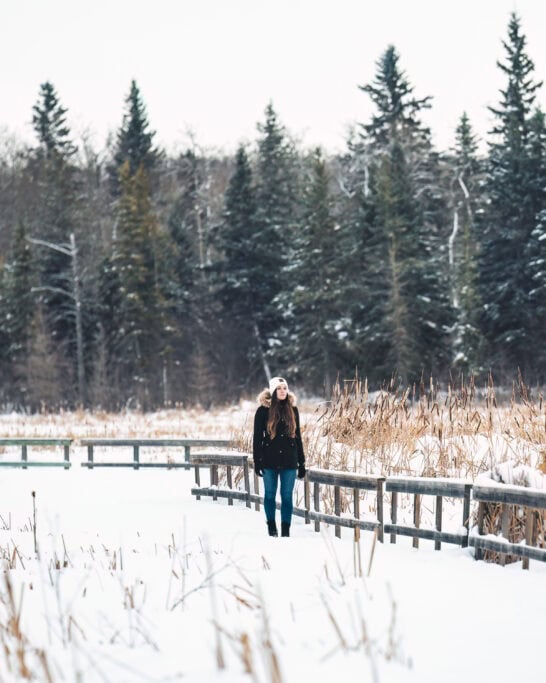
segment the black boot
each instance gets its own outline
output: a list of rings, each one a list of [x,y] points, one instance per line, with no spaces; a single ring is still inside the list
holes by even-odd
[[[288,523],[282,522],[281,525],[281,537],[289,537],[290,535],[290,524]]]
[[[270,521],[271,520],[267,520],[267,523],[269,536],[277,537],[278,536],[278,532],[277,528],[276,523],[274,520]]]

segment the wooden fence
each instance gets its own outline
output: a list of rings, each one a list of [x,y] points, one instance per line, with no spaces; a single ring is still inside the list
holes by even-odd
[[[477,535],[470,536],[470,546],[475,547],[475,559],[482,559],[484,550],[494,551],[503,555],[514,555],[523,559],[522,566],[526,570],[529,566],[529,558],[546,562],[546,548],[540,548],[533,545],[536,540],[534,524],[535,518],[534,510],[546,511],[546,492],[541,490],[518,486],[502,485],[486,485],[476,484],[473,488],[473,499],[478,502],[478,512]],[[523,508],[526,522],[524,543],[512,543],[508,541],[509,524],[514,507]],[[488,503],[501,504],[501,537],[490,535],[484,535],[484,524],[486,507]]]
[[[191,489],[191,493],[200,501],[201,495],[212,496],[214,501],[220,497],[228,499],[228,504],[233,506],[233,498],[246,501],[247,508],[251,506],[250,497],[250,485],[248,456],[243,454],[221,453],[215,453],[204,453],[190,454],[190,463],[195,469],[195,476],[196,486]],[[233,488],[232,469],[237,466],[242,467],[243,471],[244,491]],[[202,487],[200,479],[200,466],[207,466],[210,470],[210,487]],[[218,466],[226,466],[227,488],[219,488]]]
[[[190,460],[191,448],[208,446],[218,448],[227,447],[232,443],[228,440],[210,439],[82,439],[80,445],[87,447],[88,457],[87,461],[80,463],[84,467],[91,469],[98,467],[130,467],[134,469],[147,468],[166,468],[173,469],[177,468],[190,469]],[[165,462],[141,462],[140,457],[140,448],[169,448],[184,449],[184,462],[169,461]],[[116,447],[133,448],[133,461],[96,461],[95,456],[95,448],[109,448]]]
[[[383,489],[384,477],[319,469],[309,469],[305,481],[305,499],[306,521],[315,520],[315,531],[319,531],[321,521],[334,525],[336,537],[341,537],[341,526],[352,528],[356,530],[360,529],[373,531],[377,530],[379,540],[383,542]],[[360,494],[362,490],[373,491],[376,495],[376,519],[367,521],[360,518]],[[320,512],[320,484],[334,487],[334,515]],[[341,488],[352,489],[353,495],[353,513],[351,517],[341,515]],[[313,483],[313,510],[310,510],[310,483]]]
[[[513,554],[523,558],[523,569],[529,568],[529,558],[546,562],[546,548],[533,547],[534,535],[532,510],[546,510],[546,491],[502,485],[483,486],[473,485],[471,481],[445,478],[385,477],[319,469],[308,469],[304,483],[304,508],[294,506],[293,514],[304,518],[306,523],[315,522],[315,531],[320,531],[320,521],[334,526],[338,538],[342,526],[355,529],[355,539],[360,529],[376,531],[379,540],[384,541],[384,534],[389,534],[391,543],[395,543],[397,535],[413,537],[413,547],[419,548],[419,538],[434,541],[435,550],[440,550],[442,543],[458,544],[462,547],[474,546],[476,559],[482,559],[481,551],[487,549],[507,554]],[[254,502],[257,511],[264,500],[259,491],[259,479],[254,472],[254,493],[250,489],[248,456],[243,454],[213,454],[201,453],[190,456],[192,464],[210,467],[210,486],[201,486],[199,468],[195,469],[196,485],[190,492],[199,500],[202,495],[223,498],[244,500],[248,508]],[[505,510],[511,505],[527,508],[526,543],[522,544],[509,543],[505,538],[498,539],[483,535],[484,505],[487,501],[503,503],[503,520],[508,518]],[[462,533],[445,532],[442,528],[444,498],[463,499]],[[397,524],[398,498],[399,493],[413,494],[413,523],[411,527]],[[421,499],[423,495],[435,496],[435,528],[420,528]],[[374,492],[375,496],[375,519],[368,520],[360,518],[360,494],[362,490]],[[334,514],[320,511],[320,485],[332,486],[334,490]],[[352,516],[344,516],[341,512],[341,488],[353,490]],[[478,504],[478,535],[469,535],[471,493]],[[391,524],[383,522],[383,490],[391,493]],[[243,467],[244,490],[234,489],[231,467]],[[228,487],[218,487],[218,464],[228,467]],[[313,484],[313,509],[311,510],[310,484]],[[278,500],[275,507],[280,508]]]
[[[0,460],[0,467],[19,467],[26,469],[29,467],[62,467],[65,469],[70,469],[70,447],[73,440],[66,438],[0,438],[0,447],[21,446],[21,460],[17,461],[8,461]],[[64,457],[63,461],[28,460],[28,452],[30,447],[41,447],[62,446]]]
[[[546,491],[517,486],[474,484],[467,480],[409,477],[385,477],[319,469],[309,469],[304,482],[304,508],[295,506],[293,514],[304,518],[307,524],[314,520],[315,531],[319,531],[321,521],[334,525],[336,537],[341,535],[341,527],[353,528],[356,536],[360,529],[376,531],[381,542],[385,533],[390,534],[391,543],[395,543],[398,535],[412,537],[415,549],[419,546],[419,539],[433,540],[436,550],[440,550],[442,542],[474,547],[476,559],[482,559],[485,550],[523,558],[522,567],[527,570],[530,559],[546,561],[546,548],[536,546],[538,533],[535,527],[535,517],[546,512]],[[233,505],[233,499],[244,500],[248,508],[253,502],[257,511],[264,502],[259,490],[259,479],[254,472],[254,491],[250,491],[249,458],[247,454],[228,452],[191,452],[191,448],[202,447],[224,448],[231,445],[231,441],[215,439],[83,439],[79,443],[87,448],[88,459],[80,464],[89,469],[97,467],[173,468],[195,469],[196,486],[190,490],[199,500],[202,495],[228,499],[228,504]],[[70,468],[70,449],[74,442],[67,438],[0,438],[0,447],[21,446],[21,459],[16,461],[0,461],[0,467],[57,467]],[[462,533],[448,533],[442,529],[443,502],[446,497],[463,499]],[[140,448],[183,448],[184,461],[141,462]],[[133,459],[129,461],[95,461],[95,448],[128,447],[133,449]],[[501,536],[484,535],[486,504],[501,504]],[[413,526],[397,525],[398,499],[399,493],[413,494]],[[515,511],[521,510],[526,520],[524,543],[515,543],[508,541],[508,525]],[[425,494],[436,498],[434,528],[420,528],[421,499]],[[28,453],[31,448],[63,447],[63,461],[28,460]],[[361,491],[371,491],[375,497],[375,519],[362,519],[360,513]],[[320,512],[320,485],[333,487],[334,513]],[[469,536],[470,494],[478,504],[477,533]],[[352,515],[341,514],[341,489],[352,489]],[[391,494],[391,524],[383,522],[383,490]],[[233,467],[241,467],[244,490],[233,487]],[[201,487],[200,468],[208,468],[210,472],[210,486]],[[220,487],[218,472],[219,466],[226,467],[227,487]],[[313,484],[313,509],[311,509],[311,484]]]
[[[442,542],[457,544],[465,548],[468,544],[468,536],[470,509],[470,495],[472,488],[472,482],[465,480],[460,480],[445,478],[389,477],[386,483],[386,491],[391,493],[391,524],[384,525],[384,532],[390,534],[390,542],[395,544],[397,535],[409,536],[413,538],[413,547],[418,548],[420,538],[435,541],[435,550],[440,550]],[[448,533],[442,530],[443,497],[458,498],[463,498],[462,525],[465,529],[465,533],[459,534]],[[413,494],[413,526],[402,526],[397,524],[398,493]],[[435,529],[420,528],[421,508],[421,498],[424,494],[436,497],[435,516]]]
[[[17,446],[21,446],[21,459],[16,461],[10,460],[0,460],[0,467],[20,467],[24,469],[31,467],[62,467],[67,470],[71,467],[70,456],[70,448],[75,444],[87,447],[87,461],[82,462],[81,466],[90,469],[97,467],[130,467],[134,469],[147,468],[179,468],[190,469],[190,457],[191,449],[197,447],[205,447],[224,448],[231,445],[230,440],[210,439],[83,439],[77,442],[69,438],[0,438],[0,448]],[[164,448],[183,449],[184,456],[183,461],[149,462],[141,462],[140,453],[141,448]],[[133,454],[132,460],[115,461],[95,460],[95,448],[132,448]],[[28,460],[28,454],[31,447],[43,447],[63,447],[64,461],[52,460]]]

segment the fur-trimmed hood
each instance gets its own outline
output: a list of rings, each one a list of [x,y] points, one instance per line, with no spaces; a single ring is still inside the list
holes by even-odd
[[[265,388],[258,396],[258,401],[259,405],[268,408],[271,406],[271,394],[269,388]],[[287,397],[289,402],[292,407],[296,407],[296,398],[295,394],[289,391]]]

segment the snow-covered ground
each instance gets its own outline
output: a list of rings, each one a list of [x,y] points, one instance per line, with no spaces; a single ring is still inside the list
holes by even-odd
[[[360,577],[358,555],[350,530],[343,530],[339,541],[328,527],[318,534],[299,518],[294,519],[291,538],[267,538],[263,515],[237,502],[230,508],[225,501],[195,500],[190,494],[194,473],[182,470],[87,470],[75,467],[71,470],[4,470],[0,478],[0,550],[4,572],[0,587],[0,680],[8,682],[26,680],[83,682],[191,681],[270,682],[353,680],[425,683],[479,681],[543,683],[546,670],[542,650],[542,622],[546,607],[546,567],[533,561],[529,572],[522,571],[519,563],[505,567],[475,562],[470,551],[447,546],[435,553],[432,543],[422,541],[420,550],[411,549],[411,540],[401,538],[396,545],[377,543],[372,557],[372,535],[363,531],[360,544]]]
[[[532,560],[528,573],[517,563],[504,567],[474,561],[472,550],[445,545],[435,553],[432,542],[422,541],[417,551],[401,536],[396,545],[373,543],[373,535],[363,531],[359,547],[347,528],[339,540],[325,524],[320,534],[294,517],[291,539],[267,537],[263,513],[238,502],[195,500],[190,493],[194,472],[181,470],[84,469],[78,464],[86,458],[86,449],[76,444],[71,451],[72,469],[0,469],[0,559],[4,571],[0,581],[0,681],[79,682],[84,683],[157,681],[291,683],[298,681],[366,680],[387,683],[544,681],[546,673],[542,652],[542,617],[546,611],[545,566]],[[38,416],[0,415],[0,433],[5,437],[138,438],[196,437],[231,438],[251,429],[255,404],[248,402],[212,414],[197,410],[109,415],[82,413]],[[516,483],[531,470],[513,467],[506,461],[516,441],[478,437],[457,447],[474,454],[477,472],[490,469],[490,478]],[[444,501],[444,529],[459,531],[462,517],[460,501]],[[132,461],[132,449],[98,449],[95,459]],[[411,456],[414,460],[434,460],[435,441],[423,439]],[[141,460],[182,459],[182,452],[142,449]],[[400,496],[399,523],[411,523],[411,496]],[[423,498],[422,526],[431,526],[434,518],[433,497]],[[29,459],[63,458],[59,448],[55,454],[29,449]],[[520,453],[513,463],[537,463],[537,451]],[[19,448],[2,449],[0,457],[9,461],[20,458]],[[544,487],[544,477],[534,468],[531,485]],[[313,421],[313,406],[302,408],[303,423]],[[301,506],[302,486],[298,481],[296,497]]]

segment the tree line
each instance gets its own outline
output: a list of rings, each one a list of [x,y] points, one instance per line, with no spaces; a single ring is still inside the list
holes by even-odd
[[[468,116],[462,111],[450,151],[435,150],[421,114],[431,105],[431,97],[417,97],[394,45],[379,57],[373,82],[358,87],[375,105],[370,120],[356,124],[341,155],[303,149],[282,124],[272,102],[267,105],[253,144],[241,145],[234,156],[203,151],[195,141],[175,157],[157,148],[139,85],[132,81],[119,129],[105,151],[97,152],[87,140],[75,145],[59,95],[51,82],[42,83],[31,117],[37,143],[31,146],[3,144],[0,154],[0,404],[22,409],[92,406],[113,409],[134,405],[146,409],[179,403],[208,405],[242,396],[261,386],[270,374],[284,373],[308,391],[328,394],[337,378],[358,374],[377,384],[389,377],[411,382],[430,374],[443,378],[492,371],[503,381],[519,370],[529,383],[544,381],[546,301],[546,124],[536,99],[539,88],[519,17],[511,15],[500,67],[506,83],[492,112],[494,123],[482,155]]]

